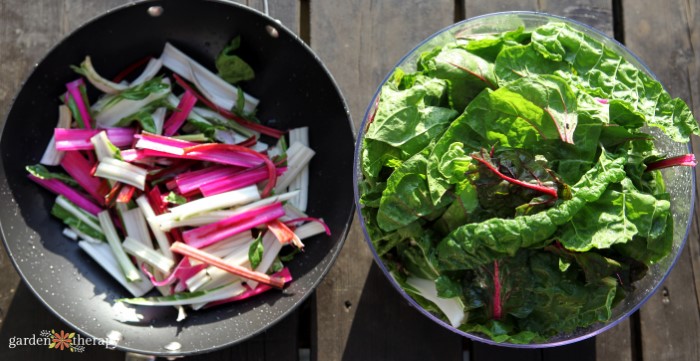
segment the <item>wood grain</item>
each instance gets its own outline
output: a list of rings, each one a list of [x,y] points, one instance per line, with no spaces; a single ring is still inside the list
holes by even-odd
[[[624,17],[624,29],[626,45],[642,59],[658,77],[672,95],[684,99],[692,104],[697,115],[700,110],[697,99],[691,99],[694,92],[698,90],[699,77],[698,56],[695,49],[700,46],[697,29],[698,1],[670,1],[662,3],[646,0],[642,1],[623,1]],[[700,317],[698,281],[700,257],[698,258],[698,215],[696,211],[689,244],[681,256],[678,263],[665,283],[661,292],[657,292],[641,310],[642,354],[645,360],[700,360]],[[697,272],[693,278],[693,269]]]
[[[423,355],[427,347],[436,352],[424,359],[456,360],[461,356],[461,339],[432,323],[422,322],[414,310],[408,309],[383,281],[380,272],[370,272],[372,258],[356,220],[339,258],[329,274],[316,292],[316,340],[311,354],[316,360],[392,359],[416,359],[413,351]],[[453,22],[454,1],[362,1],[311,1],[310,6],[310,44],[333,74],[347,100],[356,127],[360,124],[366,107],[380,82],[399,59],[422,39]],[[387,321],[398,322],[403,332],[387,332],[387,330],[398,331]],[[430,344],[417,341],[422,339],[435,340]]]
[[[295,33],[299,34],[300,16],[300,5],[299,1],[281,0],[267,0],[268,6],[268,15],[273,18],[278,20],[285,26]],[[264,6],[265,0],[249,0],[245,1],[238,1],[262,12],[265,11]]]
[[[492,1],[470,0],[464,0],[464,5],[465,17],[468,18],[489,13],[509,11],[517,11],[521,10],[528,11],[538,10],[538,0],[498,0]]]
[[[509,348],[491,345],[479,342],[472,342],[471,355],[475,361],[483,360],[494,361],[508,361],[512,360],[527,361],[542,361],[542,350],[536,349],[521,349]]]
[[[605,33],[609,36],[613,37],[613,28],[612,1],[608,0],[580,0],[568,1],[546,0],[540,0],[538,6],[538,10],[549,13],[569,18],[591,26]]]

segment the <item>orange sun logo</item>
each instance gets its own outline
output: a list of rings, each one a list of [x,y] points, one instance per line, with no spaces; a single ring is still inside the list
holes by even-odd
[[[72,340],[75,335],[74,331],[71,333],[67,333],[61,329],[60,333],[53,330],[51,330],[51,343],[48,348],[53,348],[61,350],[67,349],[71,349]]]

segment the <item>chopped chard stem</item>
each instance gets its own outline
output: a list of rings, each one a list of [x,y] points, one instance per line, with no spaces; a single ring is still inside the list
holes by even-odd
[[[684,166],[695,167],[697,164],[694,154],[688,154],[679,156],[665,159],[654,162],[647,165],[646,171],[650,171],[660,169],[676,166]]]
[[[50,140],[40,161],[41,164],[50,166],[54,166],[59,164],[64,154],[64,152],[57,150],[56,147],[55,137],[53,134]],[[71,113],[69,108],[64,105],[60,105],[58,109],[59,109],[59,118],[57,123],[56,128],[69,128],[71,121]]]
[[[189,257],[239,276],[243,278],[266,284],[276,288],[282,288],[285,282],[284,279],[277,277],[272,277],[263,273],[252,271],[246,268],[225,263],[221,258],[212,256],[207,253],[195,248],[179,242],[175,242],[171,247],[171,251]]]
[[[110,215],[106,209],[98,214],[98,218],[103,231],[106,237],[113,254],[120,266],[124,275],[129,282],[136,282],[141,280],[141,276],[137,269],[126,254],[115,228]]]

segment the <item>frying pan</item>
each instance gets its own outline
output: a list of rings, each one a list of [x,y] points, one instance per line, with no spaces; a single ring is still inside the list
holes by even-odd
[[[353,212],[352,179],[353,131],[348,110],[340,91],[324,65],[297,36],[274,20],[250,8],[223,1],[168,0],[139,2],[115,9],[87,23],[55,46],[37,66],[19,91],[6,121],[0,142],[0,228],[7,251],[21,277],[37,297],[54,313],[73,328],[87,336],[102,339],[116,331],[123,336],[116,347],[124,351],[163,356],[173,356],[207,352],[245,340],[282,319],[306,299],[331,267],[346,237]],[[113,316],[114,299],[131,296],[71,241],[61,235],[62,223],[49,215],[49,211],[55,197],[27,180],[24,166],[38,163],[55,126],[59,95],[65,91],[64,84],[78,77],[69,67],[90,55],[97,69],[107,77],[113,76],[133,62],[148,55],[159,56],[167,40],[210,69],[218,52],[236,35],[241,35],[242,44],[239,55],[254,67],[257,77],[243,86],[244,90],[261,99],[257,117],[280,130],[309,125],[311,148],[317,152],[310,165],[310,188],[308,213],[323,218],[331,228],[332,236],[320,235],[306,241],[306,250],[289,263],[294,280],[286,289],[267,293],[242,302],[189,313],[185,321],[177,323],[174,307],[136,307],[144,319],[140,322],[119,322]]]

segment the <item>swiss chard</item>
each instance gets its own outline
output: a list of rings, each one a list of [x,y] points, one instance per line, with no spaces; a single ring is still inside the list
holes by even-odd
[[[446,96],[448,85],[444,80],[434,79],[422,76],[413,77],[409,80],[399,72],[394,74],[389,84],[383,88],[380,97],[381,101],[371,124],[367,131],[367,136],[364,141],[365,154],[363,158],[362,167],[364,173],[369,177],[374,178],[378,177],[380,171],[394,160],[402,161],[406,160],[423,149],[435,138],[441,134],[458,113],[454,110],[443,108],[447,105]]]
[[[698,133],[698,125],[686,103],[677,98],[673,99],[663,88],[661,84],[608,47],[589,36],[562,24],[552,23],[534,30],[532,36],[532,45],[545,59],[566,63],[574,70],[567,73],[573,82],[579,84],[593,95],[605,98],[615,98],[610,103],[611,117],[615,111],[626,115],[615,118],[622,120],[636,119],[636,122],[621,124],[635,129],[645,123],[662,129],[674,141],[688,141],[690,134]]]
[[[662,154],[655,148],[653,137],[639,128],[648,125],[660,128],[672,141],[687,141],[689,135],[700,133],[687,105],[664,91],[661,85],[607,46],[566,25],[552,23],[527,31],[521,29],[499,34],[473,35],[455,34],[456,41],[428,50],[418,57],[415,73],[396,70],[381,89],[374,114],[370,114],[360,153],[362,177],[358,183],[365,228],[377,252],[397,282],[424,308],[465,331],[480,333],[498,342],[524,343],[544,342],[554,336],[611,319],[612,310],[647,272],[649,266],[670,255],[673,244],[673,217],[660,168],[696,165],[693,154],[677,156]]]
[[[480,57],[469,52],[460,46],[456,44],[454,45],[448,45],[436,51],[426,53],[419,61],[419,70],[421,70],[428,76],[448,81],[450,85],[450,96],[456,110],[463,110],[476,95],[483,89],[487,88],[496,89],[496,81],[493,72],[493,65]]]

